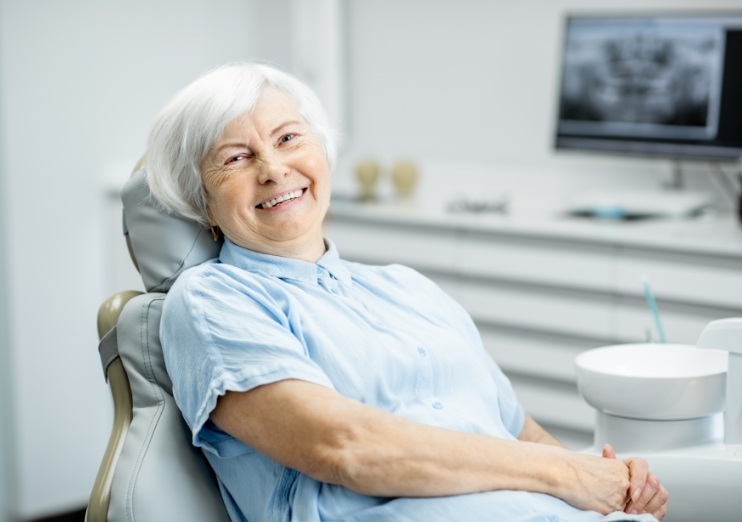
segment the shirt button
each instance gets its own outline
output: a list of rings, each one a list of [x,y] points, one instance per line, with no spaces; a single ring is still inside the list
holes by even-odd
[[[443,408],[443,404],[440,402],[437,401],[432,404],[432,406],[433,408],[439,410]]]
[[[427,353],[424,347],[418,347],[418,351],[421,357],[427,357]]]

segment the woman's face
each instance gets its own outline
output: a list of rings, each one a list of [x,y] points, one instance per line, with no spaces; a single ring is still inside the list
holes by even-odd
[[[201,163],[201,171],[212,225],[217,225],[225,235],[236,244],[257,252],[315,261],[325,252],[322,230],[322,222],[329,206],[330,194],[330,175],[324,147],[315,133],[299,114],[292,99],[281,91],[266,87],[253,110],[232,121]]]

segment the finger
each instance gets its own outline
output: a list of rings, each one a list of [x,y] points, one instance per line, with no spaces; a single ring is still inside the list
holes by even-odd
[[[661,520],[667,515],[667,501],[669,500],[670,496],[665,488],[661,486],[660,489],[657,493],[647,505],[644,513],[651,513],[656,519]],[[642,511],[638,511],[632,506],[626,508],[626,513],[637,514],[642,513]]]
[[[641,492],[638,499],[633,499],[626,508],[627,512],[643,513],[646,512],[653,512],[666,502],[661,494],[661,486],[658,478],[652,474],[648,474],[645,485]]]
[[[654,517],[658,519],[659,520],[661,520],[666,516],[667,512],[667,506],[666,504],[662,506],[658,509],[658,510],[652,513]]]
[[[659,485],[658,489],[654,496],[646,503],[644,510],[645,512],[654,513],[658,513],[664,506],[665,510],[669,497],[667,490],[663,486]]]
[[[613,447],[609,444],[605,444],[603,447],[602,451],[602,455],[604,458],[615,459],[617,458],[616,453]]]
[[[649,477],[648,464],[642,459],[630,459],[625,461],[630,470],[630,484],[629,491],[631,503],[638,504],[645,493],[644,491],[647,486],[647,482]],[[642,509],[647,500],[652,497],[657,489],[651,491],[650,496],[646,497],[644,503],[643,501],[639,507]]]

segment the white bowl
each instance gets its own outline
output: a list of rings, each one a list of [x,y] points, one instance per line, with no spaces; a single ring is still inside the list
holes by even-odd
[[[722,411],[724,407],[727,364],[727,353],[719,350],[701,349],[691,345],[669,344],[623,344],[594,349],[581,353],[576,359],[578,389],[585,400],[595,408],[611,415],[636,419],[663,420],[679,420],[705,417]]]

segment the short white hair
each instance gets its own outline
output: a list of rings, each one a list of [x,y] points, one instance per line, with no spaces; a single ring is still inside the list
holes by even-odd
[[[148,183],[153,196],[165,210],[196,221],[206,226],[209,222],[206,198],[201,176],[200,164],[230,122],[252,109],[267,85],[288,94],[295,103],[300,114],[317,135],[324,148],[329,167],[333,170],[337,154],[337,145],[335,135],[322,104],[311,89],[293,76],[272,66],[259,63],[235,63],[222,66],[205,74],[179,92],[156,117],[148,141],[146,156],[146,171]]]

